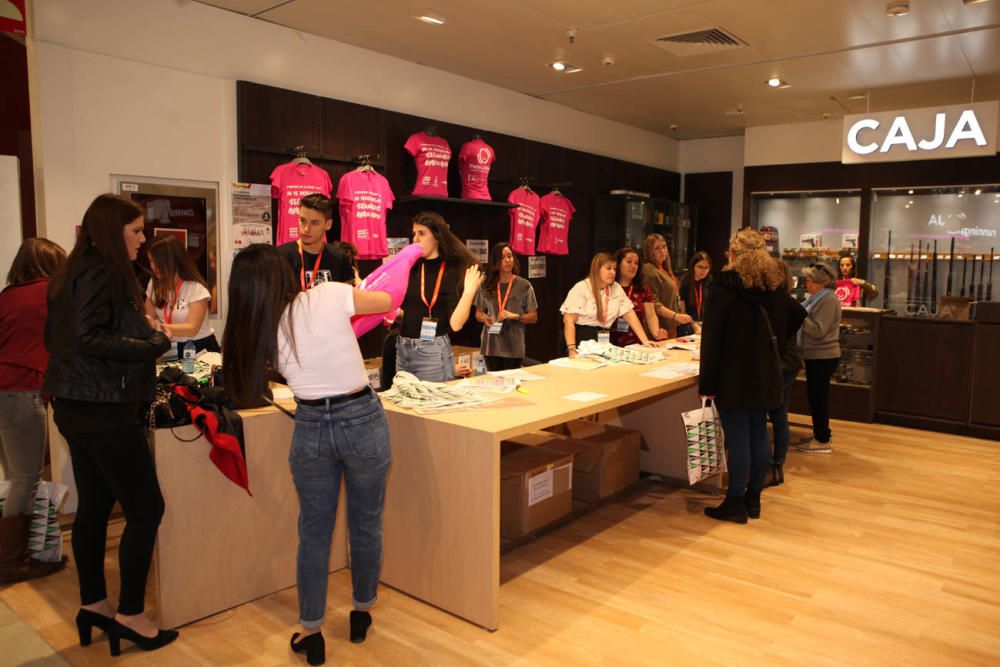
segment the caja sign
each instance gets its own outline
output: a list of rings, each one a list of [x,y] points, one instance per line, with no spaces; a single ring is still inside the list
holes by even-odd
[[[903,161],[995,155],[997,143],[998,100],[978,103],[844,116],[842,151],[842,164],[890,161]]]

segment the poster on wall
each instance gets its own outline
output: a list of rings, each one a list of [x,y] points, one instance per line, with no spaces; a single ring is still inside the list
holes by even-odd
[[[846,233],[842,235],[842,248],[854,252],[856,252],[858,248],[858,233]]]
[[[467,239],[466,244],[470,251],[478,257],[480,263],[484,264],[488,262],[488,239]]]
[[[528,259],[528,279],[539,278],[544,278],[546,275],[546,256],[530,256]]]
[[[799,247],[803,249],[817,249],[822,248],[822,234],[800,234],[800,240]]]
[[[184,249],[188,247],[188,229],[176,228],[156,227],[154,230],[154,236],[157,237],[165,235],[171,235],[177,237]]]
[[[26,0],[0,0],[0,32],[10,33],[15,35],[26,36]]]
[[[388,255],[382,259],[382,264],[386,263],[389,259],[397,254],[408,245],[410,244],[410,239],[406,237],[390,237],[386,239]]]
[[[233,224],[232,247],[234,255],[247,246],[257,243],[272,244],[271,195],[270,185],[264,184],[232,183],[232,218]]]

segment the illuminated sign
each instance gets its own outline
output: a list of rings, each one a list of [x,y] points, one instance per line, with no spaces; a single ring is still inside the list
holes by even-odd
[[[842,149],[842,164],[889,161],[901,161],[994,155],[996,151],[998,109],[1000,102],[992,101],[963,105],[956,105],[845,116]]]

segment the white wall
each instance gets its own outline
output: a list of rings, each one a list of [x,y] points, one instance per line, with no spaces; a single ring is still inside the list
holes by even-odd
[[[21,210],[20,203],[20,184],[19,161],[16,156],[0,155],[0,290],[6,282],[6,276],[22,240]]]
[[[828,162],[839,162],[841,158],[841,139],[843,122],[840,118],[813,122],[747,128],[745,136],[745,165],[750,166]]]
[[[680,141],[679,161],[680,169],[683,174],[729,171],[733,173],[731,229],[735,233],[742,225],[744,150],[745,141],[743,136],[728,137]]]

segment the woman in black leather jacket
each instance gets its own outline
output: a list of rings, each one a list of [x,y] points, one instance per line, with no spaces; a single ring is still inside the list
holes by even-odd
[[[170,347],[166,334],[153,329],[143,313],[143,299],[132,265],[145,238],[143,211],[135,203],[108,193],[96,198],[85,213],[77,241],[64,266],[50,282],[45,340],[50,356],[44,391],[53,397],[54,420],[69,446],[80,501],[71,536],[81,591],[81,608],[76,619],[82,646],[90,643],[93,626],[107,631],[113,656],[117,654],[122,636],[146,650],[156,649],[177,637],[176,631],[161,631],[143,614],[146,581],[159,523],[165,509],[144,428],[145,409],[155,396],[155,359]],[[106,596],[104,563],[107,522],[115,500],[120,503],[127,519],[119,550],[121,587],[117,612]]]

